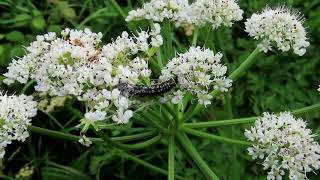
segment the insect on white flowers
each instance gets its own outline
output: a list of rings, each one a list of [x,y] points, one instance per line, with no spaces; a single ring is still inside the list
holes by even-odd
[[[170,97],[172,103],[177,104],[181,101],[183,97],[183,93],[180,91],[181,90],[185,90],[190,92],[196,95],[199,99],[199,103],[206,105],[210,104],[210,99],[213,97],[209,95],[209,90],[216,89],[222,91],[227,91],[232,84],[231,80],[226,78],[225,75],[227,71],[227,66],[222,65],[220,61],[222,57],[221,53],[214,54],[211,50],[198,47],[191,47],[187,52],[180,54],[176,57],[169,61],[167,65],[162,69],[161,74],[162,75],[158,78],[162,81],[166,81],[172,79],[177,79],[177,85],[180,90],[175,92]]]
[[[264,113],[263,116],[256,121],[254,126],[250,129],[245,131],[245,135],[248,140],[253,142],[253,146],[248,149],[249,155],[251,155],[253,159],[264,159],[263,163],[264,169],[271,169],[268,173],[268,179],[282,179],[286,172],[288,172],[289,178],[293,180],[303,179],[307,179],[306,173],[320,168],[320,145],[314,139],[311,130],[307,128],[307,123],[300,118],[296,118],[289,112],[283,112],[278,115]]]
[[[307,48],[310,44],[307,40],[306,31],[302,24],[304,20],[301,18],[299,13],[295,13],[292,11],[283,7],[273,8],[266,7],[260,14],[253,14],[245,23],[245,30],[249,35],[255,39],[260,40],[260,43],[258,44],[258,48],[265,53],[269,51],[274,47],[275,47],[284,52],[293,49],[294,53],[301,56],[305,54]]]

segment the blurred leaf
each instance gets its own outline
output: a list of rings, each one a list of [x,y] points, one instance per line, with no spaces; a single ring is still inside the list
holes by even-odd
[[[74,9],[69,7],[64,8],[62,9],[62,13],[65,17],[70,18],[72,19],[76,17],[76,13]]]
[[[35,29],[39,30],[43,30],[45,28],[46,24],[45,19],[44,21],[43,17],[37,17],[32,20],[32,25]]]
[[[12,48],[10,52],[11,59],[12,58],[14,58],[23,56],[25,52],[24,48],[21,46],[16,46]]]
[[[62,29],[61,26],[57,25],[51,25],[49,26],[47,31],[49,32],[53,32],[57,33],[57,34],[61,32]]]
[[[24,40],[24,36],[23,33],[22,33],[19,31],[12,31],[6,35],[6,39],[9,41],[15,42],[19,42],[17,41],[22,42]]]

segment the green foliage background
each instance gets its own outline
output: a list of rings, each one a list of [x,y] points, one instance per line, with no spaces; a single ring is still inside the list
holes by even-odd
[[[235,82],[230,93],[220,97],[217,101],[204,112],[197,117],[196,121],[205,121],[219,119],[228,119],[234,117],[246,117],[259,115],[264,111],[276,112],[298,108],[320,102],[320,96],[317,91],[320,72],[320,0],[284,0],[280,2],[276,0],[239,0],[239,4],[244,11],[244,19],[250,17],[252,13],[259,11],[268,4],[271,6],[286,5],[298,10],[303,14],[306,19],[305,24],[311,44],[305,56],[301,57],[288,53],[271,52],[266,55],[260,55],[258,61],[252,66],[247,74]],[[38,0],[0,0],[0,74],[6,73],[6,67],[12,59],[25,53],[23,46],[27,46],[38,34],[42,34],[48,31],[60,32],[63,28],[82,28],[89,27],[94,31],[103,33],[105,43],[109,42],[123,31],[137,27],[146,27],[145,23],[126,23],[123,18],[109,0]],[[9,179],[14,176],[20,168],[27,164],[33,165],[35,169],[34,179],[69,179],[73,178],[84,179],[140,179],[144,178],[165,179],[166,176],[145,168],[131,161],[129,156],[109,147],[98,145],[85,148],[75,142],[69,142],[62,140],[33,134],[26,143],[14,143],[7,148],[6,158],[2,161],[2,178]],[[193,142],[204,158],[221,179],[266,179],[266,174],[261,167],[246,154],[246,149],[238,146],[227,145],[197,138],[192,138]],[[225,56],[224,60],[229,68],[229,72],[236,68],[256,46],[254,40],[249,38],[244,31],[244,21],[236,23],[231,29],[223,28],[217,31],[208,32],[209,27],[200,30],[199,44],[218,51],[223,51]],[[144,150],[134,151],[128,155],[135,155],[163,169],[167,169],[167,149],[159,144]],[[186,179],[201,179],[199,172],[187,157],[183,156],[181,152],[177,152],[176,167],[176,173]],[[235,126],[235,127],[208,129],[209,132],[229,137],[243,138],[243,130],[249,126]],[[44,114],[40,114],[32,123],[40,126],[64,132],[73,132],[72,128],[59,128]],[[304,116],[315,133],[319,133],[319,112]],[[177,51],[184,52],[191,39],[184,36],[178,29],[174,35],[182,45],[175,47]],[[53,113],[61,124],[65,124],[71,117],[67,109],[62,108]],[[141,6],[142,1],[118,0],[125,13],[135,7]],[[123,135],[132,134],[133,132],[123,127],[111,130],[113,135]],[[7,87],[1,83],[1,89],[12,93],[18,90],[22,86]],[[309,179],[315,179],[320,178],[315,174],[309,172]],[[107,147],[108,153],[104,152]]]

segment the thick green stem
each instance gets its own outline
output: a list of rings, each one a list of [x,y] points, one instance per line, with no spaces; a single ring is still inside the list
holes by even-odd
[[[256,57],[259,53],[259,49],[257,47],[247,58],[246,60],[242,62],[240,66],[234,71],[230,74],[228,78],[234,81],[238,79],[241,75],[244,72],[255,62],[256,58]]]
[[[174,160],[175,154],[175,137],[172,135],[169,136],[168,154],[168,172],[169,170],[168,176],[168,180],[174,180],[175,168],[175,158]]]
[[[205,128],[210,127],[225,126],[229,125],[244,124],[252,123],[256,121],[259,117],[250,117],[246,118],[243,118],[227,120],[217,120],[205,122],[187,123],[186,122],[183,126],[185,127],[192,128]]]
[[[61,132],[56,131],[43,128],[35,126],[30,125],[29,127],[28,125],[28,130],[34,133],[42,134],[43,135],[50,136],[67,140],[74,141],[78,141],[81,137],[82,136],[78,136]],[[90,138],[91,141],[95,142],[99,141],[100,142],[103,140],[100,138]]]
[[[110,0],[112,5],[115,7],[118,12],[123,18],[124,20],[126,17],[126,15],[122,9],[119,5],[115,0]]]
[[[165,170],[151,164],[145,161],[138,158],[137,157],[123,151],[121,151],[120,155],[123,155],[120,157],[124,157],[123,156],[128,159],[134,161],[134,162],[152,170],[165,175],[168,175],[168,171]],[[176,176],[177,179],[185,179],[180,176]]]
[[[319,110],[320,110],[320,103],[319,103],[309,106],[297,109],[292,111],[292,114],[297,115],[303,114],[314,111]]]
[[[207,179],[214,180],[220,180],[210,168],[204,160],[203,160],[198,152],[184,132],[180,132],[176,134],[179,141],[186,151],[197,165]]]
[[[98,136],[102,138],[104,142],[109,144],[110,145],[120,149],[127,150],[131,150],[142,149],[152,145],[161,140],[162,135],[160,134],[154,137],[153,138],[143,142],[135,144],[129,144],[131,145],[126,144],[118,143],[120,142],[113,141],[105,134],[101,131],[102,130],[96,131],[93,127],[93,130]]]
[[[28,126],[28,130],[34,133],[36,133],[44,135],[58,138],[73,141],[78,141],[78,140],[83,137],[56,131],[47,129],[30,125],[32,126]],[[154,131],[150,131],[150,132],[141,133],[132,135],[116,137],[111,137],[110,139],[113,141],[125,142],[130,141],[141,139],[144,139],[151,136],[152,135],[156,133]],[[103,139],[99,138],[97,138],[87,137],[93,142],[103,142]]]
[[[189,123],[184,123],[183,127],[194,128],[204,128],[220,126],[232,125],[241,124],[247,124],[255,122],[259,117],[260,116],[255,116],[257,117],[251,117],[235,119],[225,120],[217,120],[205,122]],[[313,105],[297,109],[292,111],[292,114],[297,115],[298,115],[319,110],[320,110],[320,103],[318,103]]]
[[[193,34],[192,45],[192,46],[196,46],[199,32],[199,30],[200,29],[196,28]]]
[[[174,55],[173,40],[172,35],[172,31],[171,22],[169,20],[165,20],[164,23],[162,30],[162,35],[164,38],[164,43],[162,47],[164,48],[163,55],[164,55],[163,60],[165,61],[164,64],[166,64],[170,58],[171,59]]]
[[[232,138],[223,137],[215,135],[214,135],[200,131],[191,129],[186,127],[183,127],[183,131],[189,134],[193,134],[192,135],[208,139],[215,141],[216,141],[224,143],[237,145],[246,146],[252,146],[252,143],[244,141],[232,139]]]

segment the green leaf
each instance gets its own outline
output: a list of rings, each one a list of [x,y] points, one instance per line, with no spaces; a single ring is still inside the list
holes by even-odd
[[[4,38],[6,36],[4,34],[0,34],[0,40]]]
[[[48,31],[51,32],[60,33],[62,29],[60,25],[51,25],[48,27]]]
[[[15,46],[17,47],[14,47],[11,49],[10,54],[11,58],[19,57],[23,56],[25,52],[24,48],[20,46]]]
[[[37,17],[32,20],[32,25],[35,29],[39,30],[43,30],[45,28],[46,24],[45,19],[44,21],[43,17]]]
[[[9,41],[14,42],[18,42],[18,41],[22,42],[24,40],[24,36],[23,33],[22,33],[19,31],[12,31],[6,35],[6,39]]]
[[[64,8],[62,10],[62,14],[67,18],[71,18],[72,19],[76,17],[76,13],[74,9],[69,7]]]
[[[0,46],[0,58],[4,53],[5,49],[4,48],[1,44]]]

